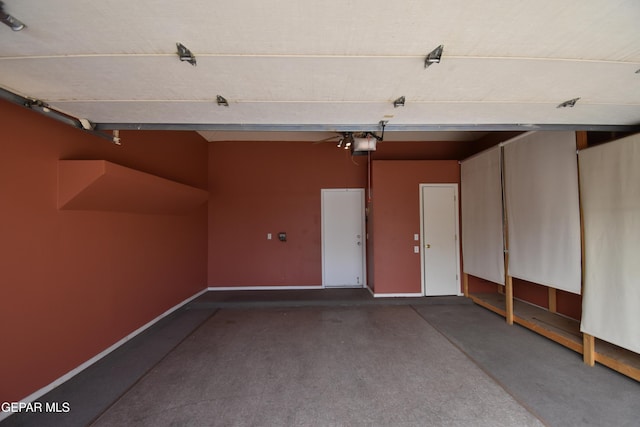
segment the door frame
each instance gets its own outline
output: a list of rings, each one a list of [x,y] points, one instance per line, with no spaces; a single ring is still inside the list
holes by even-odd
[[[348,192],[359,193],[360,207],[361,217],[360,215],[361,229],[362,255],[361,259],[362,281],[361,286],[343,287],[346,289],[361,288],[367,288],[367,282],[366,254],[367,244],[366,225],[365,202],[365,188],[323,188],[321,191],[321,254],[322,286],[323,289],[338,289],[341,287],[326,287],[325,272],[325,225],[324,196],[325,192]]]
[[[425,253],[424,249],[425,241],[424,218],[424,202],[423,189],[426,187],[446,187],[454,189],[454,202],[456,233],[455,239],[456,255],[456,275],[457,295],[462,297],[461,284],[460,242],[459,197],[459,183],[438,183],[436,184],[419,184],[420,221],[420,254],[421,276],[421,292],[423,296],[427,295],[425,275],[425,264],[424,257]]]

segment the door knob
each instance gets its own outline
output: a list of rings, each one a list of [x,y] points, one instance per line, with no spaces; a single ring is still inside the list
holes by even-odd
[[[425,248],[429,248],[432,246],[429,244],[425,244]]]

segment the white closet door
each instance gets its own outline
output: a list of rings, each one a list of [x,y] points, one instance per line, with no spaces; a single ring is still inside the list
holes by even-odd
[[[421,184],[422,213],[423,275],[423,282],[424,296],[456,295],[460,294],[459,265],[458,214],[457,193],[457,184]]]
[[[323,287],[365,287],[365,250],[364,219],[364,189],[323,189],[321,193],[322,201],[322,243]]]

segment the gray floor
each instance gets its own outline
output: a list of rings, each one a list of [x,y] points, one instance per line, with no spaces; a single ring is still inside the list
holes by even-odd
[[[581,355],[518,325],[508,326],[503,318],[476,305],[462,306],[415,307],[421,316],[437,329],[508,391],[547,424],[553,426],[640,426],[640,383],[600,365],[589,367],[583,364]]]
[[[43,397],[41,402],[69,402],[71,410],[68,414],[17,414],[0,423],[4,426],[167,425],[538,425],[539,421],[549,426],[638,426],[640,418],[640,384],[603,367],[588,368],[581,363],[579,355],[518,326],[507,326],[502,318],[461,298],[374,299],[362,290],[209,292]]]

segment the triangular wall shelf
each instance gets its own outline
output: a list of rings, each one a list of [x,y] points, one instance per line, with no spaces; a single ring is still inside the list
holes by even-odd
[[[203,190],[103,160],[60,160],[58,166],[58,208],[63,210],[111,211],[150,214],[186,214],[194,210],[207,200],[209,193]]]

